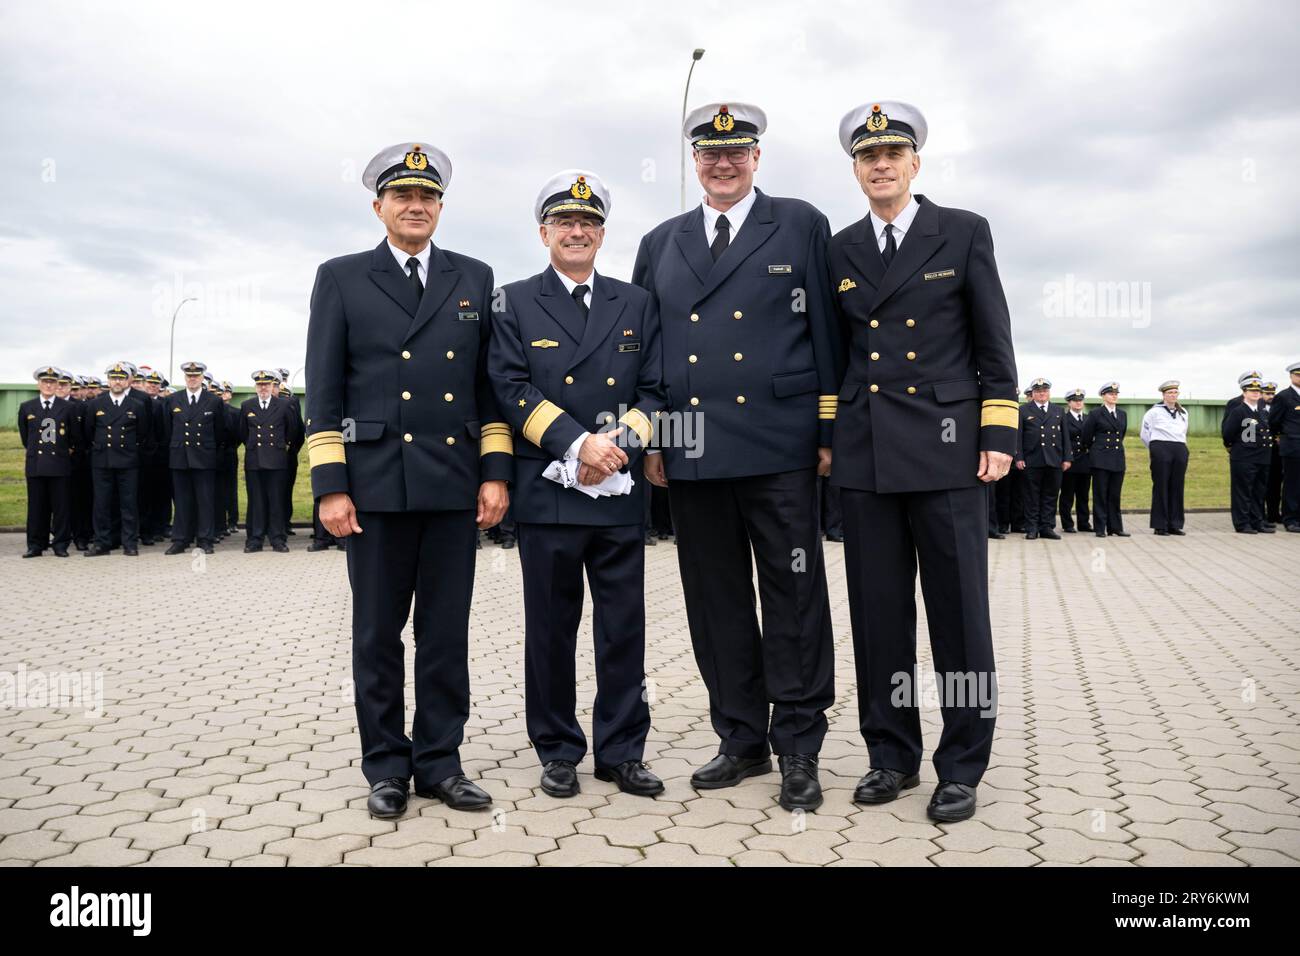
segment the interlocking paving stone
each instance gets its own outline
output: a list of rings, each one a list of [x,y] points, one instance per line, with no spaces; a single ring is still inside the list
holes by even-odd
[[[886,806],[852,804],[852,790],[870,763],[860,735],[841,546],[824,546],[835,630],[837,694],[820,760],[825,802],[816,814],[794,815],[778,807],[779,773],[749,779],[734,789],[696,792],[688,777],[718,751],[686,627],[674,543],[646,550],[647,676],[653,722],[645,757],[667,788],[656,800],[633,797],[593,778],[590,755],[579,767],[582,794],[560,801],[543,795],[523,719],[523,624],[517,551],[479,551],[470,653],[473,708],[460,755],[467,772],[494,796],[492,812],[464,813],[416,796],[400,822],[370,820],[351,693],[350,604],[343,554],[294,552],[273,563],[240,554],[241,541],[226,542],[201,566],[148,549],[129,562],[22,562],[23,535],[0,534],[0,564],[13,585],[0,619],[0,671],[97,672],[103,677],[103,706],[0,710],[0,865],[384,866],[549,865],[722,866],[807,865],[1075,865],[1300,865],[1300,643],[1293,624],[1300,601],[1292,581],[1235,573],[1261,560],[1296,567],[1300,540],[1281,534],[1264,541],[1234,535],[1226,514],[1191,515],[1186,539],[1157,539],[1135,522],[1134,538],[1106,543],[1098,566],[1092,541],[1027,542],[1017,536],[990,544],[990,602],[1000,669],[998,733],[973,822],[935,825],[924,814],[936,781],[929,759],[941,725],[934,707],[921,711],[926,747],[921,786]],[[248,634],[236,609],[220,607],[197,634],[169,595],[189,586],[227,594],[275,589],[282,611]],[[588,733],[595,687],[589,601],[577,644],[579,719]],[[119,636],[96,632],[101,602],[80,598],[109,588],[137,627]],[[920,666],[932,666],[918,594]],[[407,675],[414,647],[407,629]]]

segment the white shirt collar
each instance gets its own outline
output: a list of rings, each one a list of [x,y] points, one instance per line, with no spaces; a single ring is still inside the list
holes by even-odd
[[[424,283],[427,278],[432,245],[429,241],[421,252],[415,254],[415,258],[419,261],[420,265],[419,269],[421,282]],[[405,275],[409,275],[407,264],[412,255],[398,248],[389,240],[388,246],[399,266],[400,271]]]
[[[914,195],[893,221],[895,241],[896,245],[900,243],[908,232],[919,209],[919,204]],[[874,212],[869,212],[873,233],[879,245],[883,246],[885,242],[884,230],[887,223],[876,216]]]
[[[726,215],[730,227],[729,234],[730,241],[734,241],[746,219],[753,207],[757,196],[757,190],[752,187],[749,193],[725,212],[712,207],[708,203],[707,196],[702,199],[701,208],[704,218],[705,227],[710,246],[716,235],[716,225],[719,216]]]
[[[591,274],[581,283],[575,281],[551,265],[550,267],[563,285],[567,293],[572,296],[574,289],[580,284],[586,285],[588,290],[584,297],[585,303],[590,307],[592,291],[596,277],[596,272],[593,267]]]

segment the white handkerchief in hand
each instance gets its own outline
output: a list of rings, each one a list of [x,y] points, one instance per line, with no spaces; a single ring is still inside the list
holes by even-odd
[[[544,470],[543,477],[556,482],[567,488],[573,488],[593,498],[629,493],[635,483],[630,474],[618,472],[605,478],[595,485],[583,485],[578,483],[577,475],[580,462],[574,459],[564,461],[554,460]]]

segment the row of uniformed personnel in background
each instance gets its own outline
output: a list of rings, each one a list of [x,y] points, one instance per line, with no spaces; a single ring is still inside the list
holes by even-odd
[[[217,382],[200,362],[184,363],[185,386],[174,391],[159,373],[122,360],[106,370],[106,382],[45,365],[34,372],[40,395],[20,405],[17,424],[24,448],[27,489],[27,558],[38,557],[49,548],[58,557],[68,557],[70,545],[92,557],[105,555],[120,547],[124,556],[137,556],[139,546],[172,539],[166,554],[181,554],[194,545],[211,554],[215,542],[235,532],[238,521],[238,445],[246,446],[244,469],[248,498],[246,552],[260,551],[268,538],[275,551],[287,551],[293,482],[304,430],[299,402],[282,383],[288,377],[285,368],[253,372],[257,395],[235,407],[230,382]]]
[[[1117,405],[1120,384],[1110,381],[1100,388],[1101,405],[1085,411],[1083,389],[1069,391],[1064,408],[1049,401],[1051,382],[1040,377],[1024,390],[1027,401],[1020,406],[1016,469],[1011,480],[989,488],[989,538],[1000,539],[1013,531],[1023,531],[1028,539],[1060,539],[1054,528],[1058,511],[1064,532],[1092,531],[1099,537],[1126,536],[1119,508],[1126,466],[1123,443],[1128,428],[1126,412]],[[1226,402],[1220,430],[1230,461],[1232,522],[1239,534],[1273,533],[1280,522],[1288,532],[1300,532],[1300,361],[1288,366],[1289,385],[1279,390],[1276,382],[1265,382],[1257,369],[1238,376],[1239,395]],[[1150,526],[1157,535],[1184,535],[1184,485],[1188,462],[1186,410],[1178,403],[1180,382],[1171,380],[1160,385],[1162,400],[1144,414],[1140,434],[1150,453],[1152,484]]]

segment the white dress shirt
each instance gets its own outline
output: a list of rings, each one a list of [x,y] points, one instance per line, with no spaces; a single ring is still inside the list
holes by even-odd
[[[711,247],[717,235],[717,223],[719,216],[726,215],[730,227],[729,234],[729,242],[734,242],[756,200],[757,193],[752,187],[750,192],[725,212],[709,206],[707,195],[701,203],[704,220],[706,245]]]
[[[424,248],[421,252],[414,254],[419,264],[417,270],[422,287],[427,285],[428,268],[431,255],[431,241]],[[401,272],[405,275],[409,276],[407,264],[412,255],[398,248],[389,240],[388,245],[398,264]]]
[[[584,296],[584,304],[590,309],[593,288],[596,275],[594,268],[590,275],[581,282],[575,281],[553,266],[551,268],[563,285],[566,291],[571,297],[575,288],[579,285],[587,285],[587,290]],[[591,433],[585,432],[578,436],[565,452],[563,460],[566,461],[578,458],[578,453],[582,444]]]
[[[895,218],[892,223],[896,247],[901,245],[919,209],[919,204],[913,196],[909,202]],[[869,212],[871,224],[879,249],[883,254],[886,244],[885,226],[888,224],[876,216],[874,212]]]
[[[187,389],[188,399],[189,404],[193,404],[197,403],[198,397],[202,393],[202,389],[192,390]]]
[[[1140,438],[1147,447],[1153,441],[1169,441],[1186,443],[1189,423],[1187,413],[1184,409],[1172,414],[1171,409],[1162,402],[1153,406],[1145,413],[1140,430]]]

